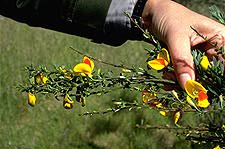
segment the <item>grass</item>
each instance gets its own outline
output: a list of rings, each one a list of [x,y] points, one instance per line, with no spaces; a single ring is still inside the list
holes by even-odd
[[[0,69],[1,67],[0,76],[0,146],[2,148],[136,148],[191,148],[191,144],[183,139],[175,136],[175,134],[167,130],[149,130],[137,129],[134,125],[143,123],[154,124],[172,124],[170,119],[159,116],[158,112],[147,109],[129,112],[125,111],[118,113],[104,115],[84,116],[79,116],[78,114],[89,111],[107,108],[110,104],[112,99],[126,98],[132,100],[140,100],[140,95],[136,93],[131,93],[127,91],[119,91],[98,97],[88,97],[87,106],[83,108],[77,105],[71,110],[67,110],[63,109],[62,104],[50,96],[38,96],[37,105],[33,108],[27,105],[27,94],[20,93],[15,86],[24,82],[26,76],[24,68],[32,63],[34,66],[41,65],[45,65],[49,67],[53,67],[53,65],[64,65],[70,67],[81,61],[82,57],[68,48],[71,46],[90,55],[116,64],[135,65],[145,66],[144,62],[146,58],[145,52],[143,49],[150,46],[144,42],[130,41],[118,47],[113,47],[106,45],[93,43],[86,39],[40,28],[33,28],[0,16]],[[113,68],[98,63],[96,67],[107,71]],[[187,121],[183,123],[195,124],[194,121],[189,122],[193,117],[187,115]]]

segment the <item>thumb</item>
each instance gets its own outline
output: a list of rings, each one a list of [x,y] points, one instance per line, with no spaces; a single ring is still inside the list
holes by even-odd
[[[167,44],[167,45],[169,49],[173,64],[175,71],[176,76],[178,81],[182,88],[184,88],[184,86],[187,80],[193,79],[194,81],[195,77],[195,73],[193,57],[192,58],[190,43],[190,39],[184,35],[181,35],[181,34],[177,36],[174,36],[171,38],[169,40]]]

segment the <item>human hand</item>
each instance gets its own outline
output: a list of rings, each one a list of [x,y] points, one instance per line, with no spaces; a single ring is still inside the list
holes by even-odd
[[[144,26],[160,40],[164,42],[167,46],[170,52],[170,53],[175,71],[176,77],[182,88],[184,88],[185,82],[191,79],[195,80],[195,72],[193,58],[191,52],[191,48],[198,46],[205,51],[208,56],[216,55],[215,48],[204,39],[197,34],[191,27],[192,27],[205,37],[207,37],[207,40],[211,43],[217,43],[218,48],[225,45],[225,26],[211,19],[194,12],[179,4],[170,0],[148,0],[143,11],[142,16],[144,22]]]

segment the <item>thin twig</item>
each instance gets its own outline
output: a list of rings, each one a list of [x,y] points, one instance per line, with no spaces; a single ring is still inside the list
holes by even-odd
[[[216,48],[220,48],[217,46],[217,43],[214,43],[208,40],[207,37],[206,37],[198,32],[196,29],[191,26],[190,26],[193,31],[199,36],[207,42],[207,43]]]
[[[98,59],[96,58],[83,53],[76,49],[71,46],[70,47],[71,49],[77,53],[83,56],[86,56],[90,58],[95,61],[108,65],[119,68],[123,68],[128,69],[132,71],[136,71],[134,69],[127,66],[121,65],[116,65],[112,63],[107,62],[100,59]]]
[[[137,21],[133,19],[129,13],[125,12],[125,15],[130,19],[132,23],[134,23],[137,28],[140,29],[143,34],[149,37],[150,42],[156,47],[157,47],[157,42],[152,35],[151,35],[147,33],[146,32],[141,26],[140,28],[140,26],[137,22]]]
[[[111,108],[104,111],[98,111],[86,112],[78,115],[81,116],[94,115],[101,114],[105,114],[113,112],[115,113],[121,111],[121,110],[130,109],[136,109],[139,107],[136,105],[133,105],[129,106],[125,106],[117,108]]]
[[[137,124],[136,126],[137,128],[148,129],[160,129],[175,130],[179,130],[177,129],[184,130],[189,130],[204,131],[209,131],[209,128],[205,127],[192,127],[188,126],[184,127],[177,127],[173,126],[175,127],[169,126],[157,126],[145,125],[141,125]]]
[[[219,109],[217,110],[205,110],[199,111],[202,113],[220,113],[224,111],[223,109]],[[173,112],[177,111],[177,109],[175,108],[167,108],[161,107],[163,108],[158,108],[156,109],[163,110]],[[182,109],[182,112],[200,112],[195,109]]]

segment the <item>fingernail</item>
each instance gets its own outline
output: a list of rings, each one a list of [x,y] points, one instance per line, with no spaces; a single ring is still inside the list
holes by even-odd
[[[184,88],[184,86],[187,80],[191,80],[191,76],[187,73],[182,73],[184,74],[180,74],[179,79],[180,83],[182,88]]]

